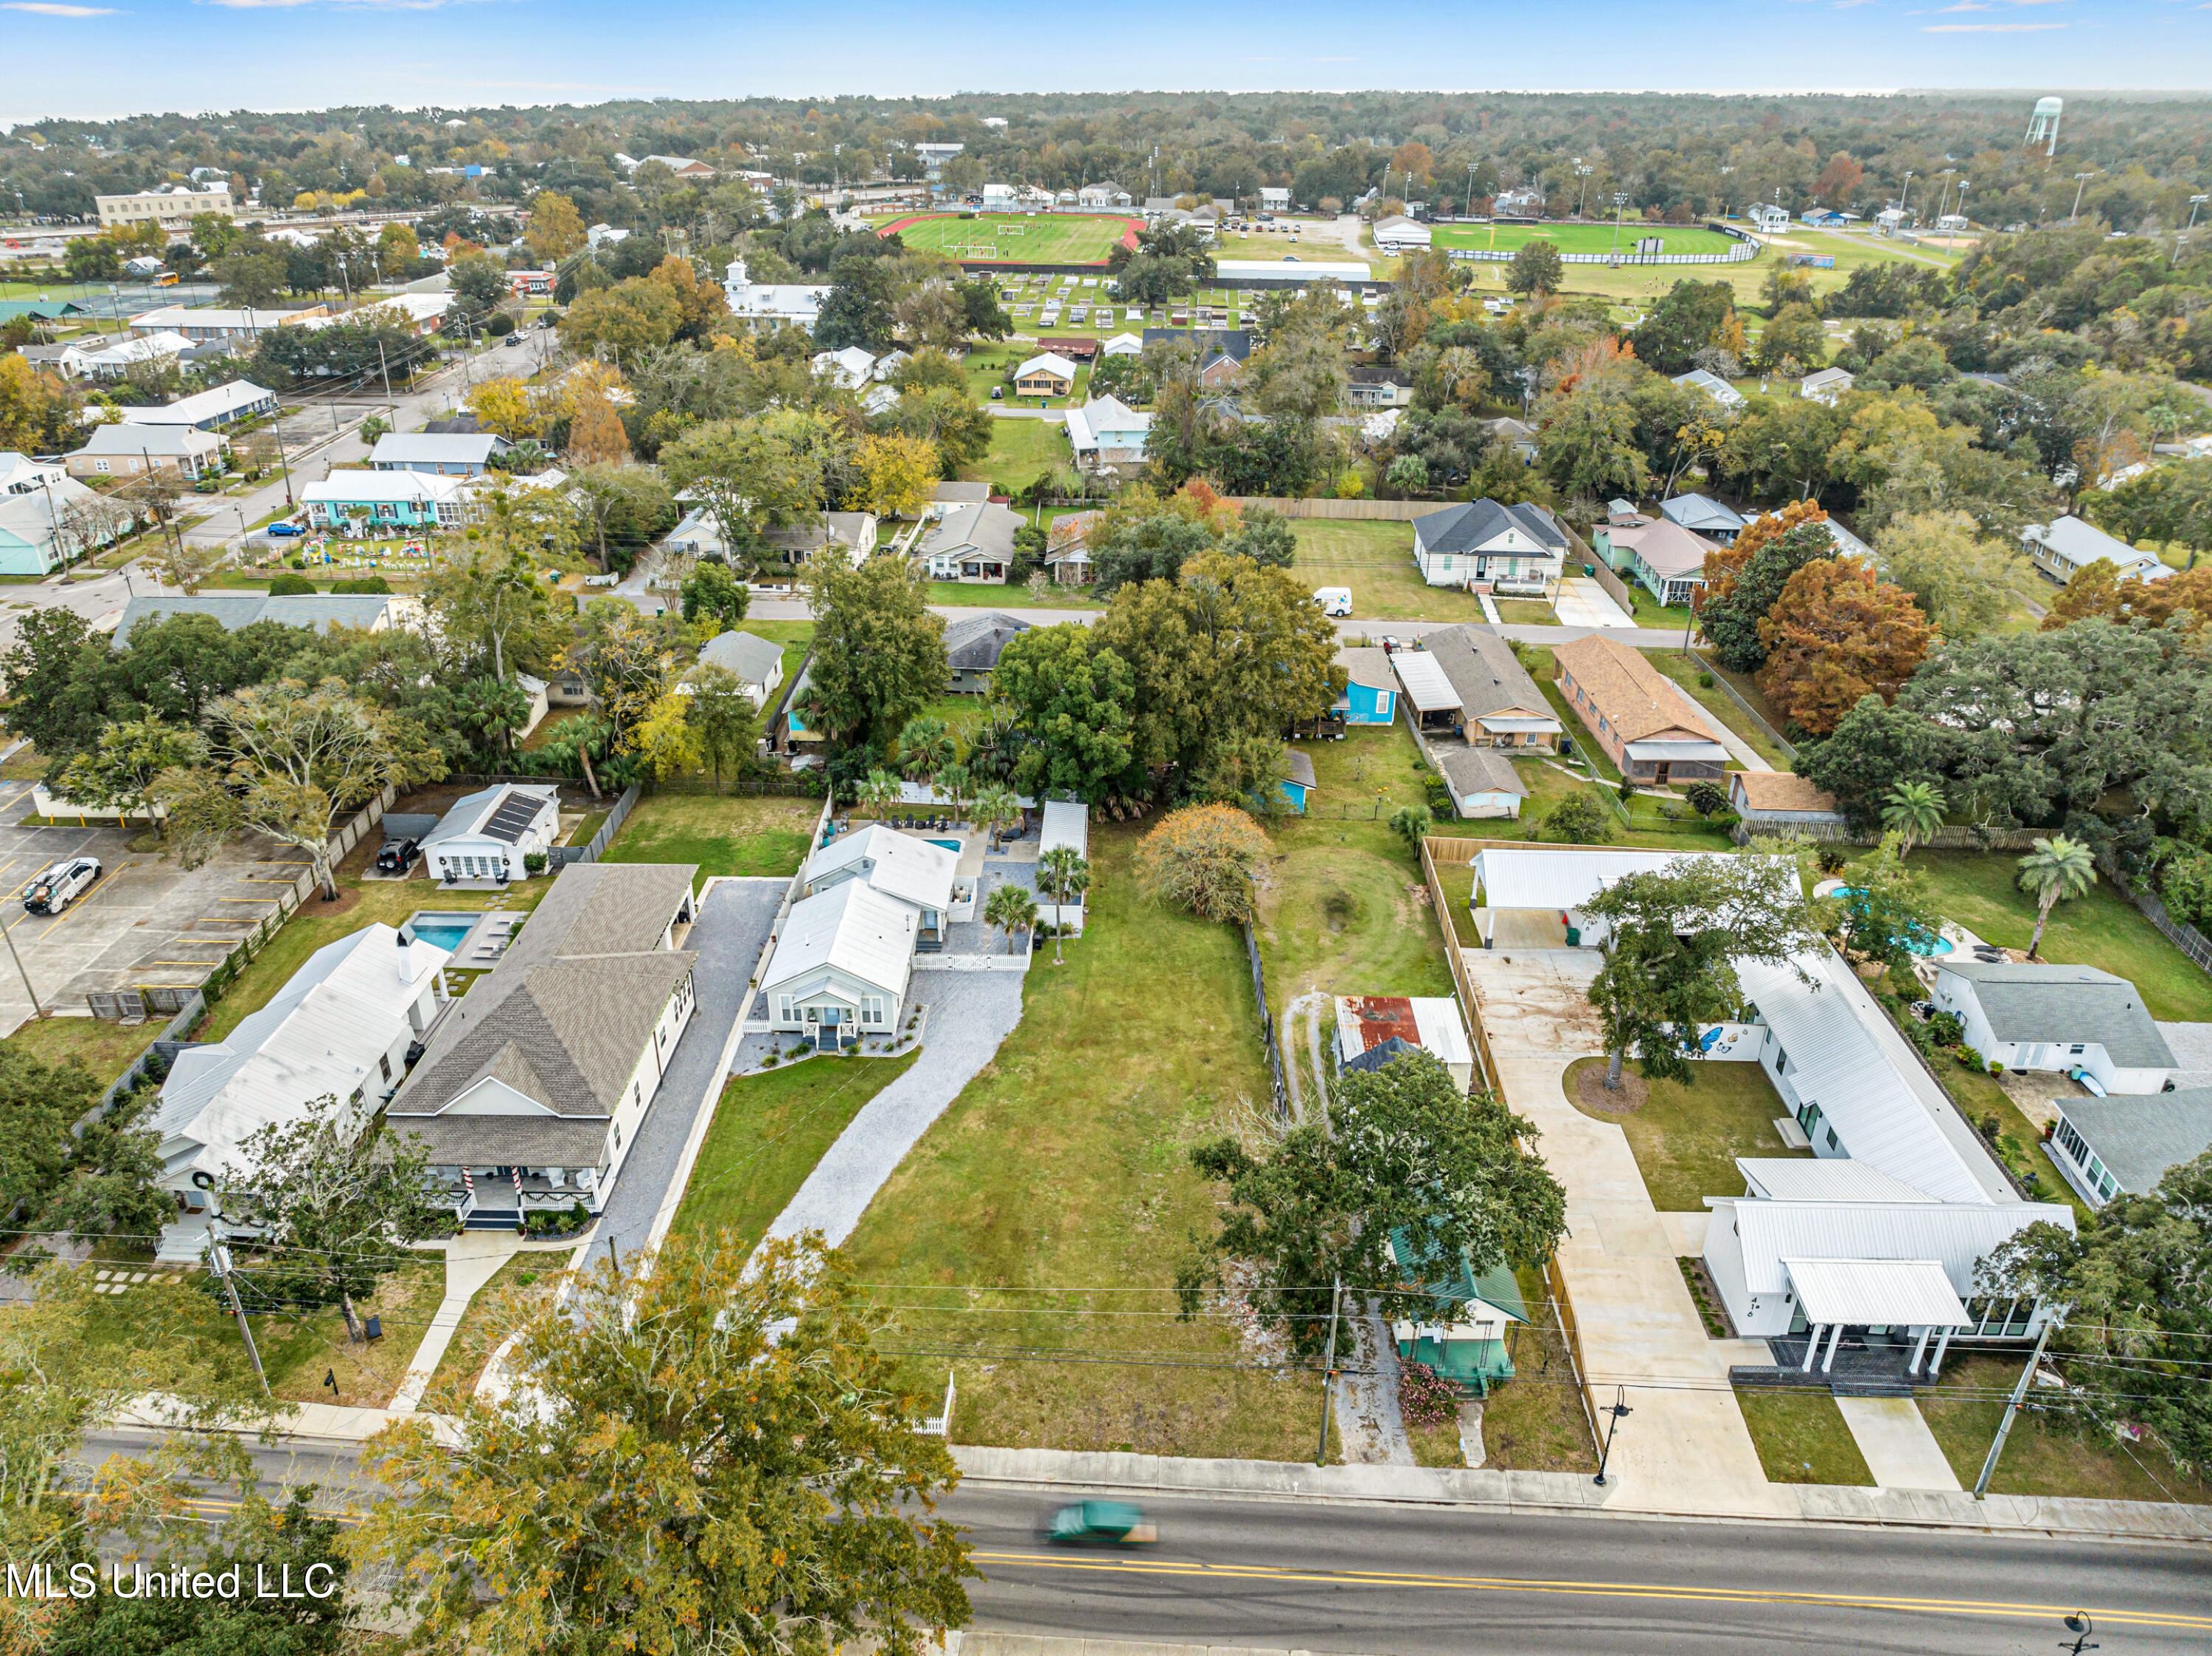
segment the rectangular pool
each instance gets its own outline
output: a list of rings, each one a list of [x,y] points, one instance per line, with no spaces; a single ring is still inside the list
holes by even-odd
[[[947,839],[930,838],[927,842],[952,851],[957,854],[963,849],[962,841],[956,839]]]
[[[450,953],[456,952],[483,917],[475,912],[450,912],[419,911],[407,922],[414,936]]]

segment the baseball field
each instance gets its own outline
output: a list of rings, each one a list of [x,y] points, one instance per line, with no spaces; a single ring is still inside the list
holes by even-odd
[[[1562,252],[1605,254],[1616,246],[1614,226],[1608,224],[1548,224],[1437,225],[1432,227],[1432,245],[1437,247],[1514,252],[1534,238],[1552,240]],[[1638,239],[1656,235],[1662,240],[1662,252],[1671,254],[1725,252],[1732,244],[1731,239],[1700,227],[1624,223],[1619,228],[1618,246],[1621,252],[1633,253]]]
[[[910,215],[878,227],[880,236],[897,233],[907,247],[940,253],[965,264],[1103,265],[1117,242],[1133,246],[1143,221],[1121,215],[1099,215],[1035,213],[947,214]]]

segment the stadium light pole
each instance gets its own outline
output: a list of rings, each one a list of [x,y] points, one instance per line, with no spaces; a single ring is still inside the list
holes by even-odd
[[[2206,195],[2200,194],[2192,196],[2189,198],[2191,208],[2191,211],[2185,229],[2192,229],[2200,208],[2209,199],[2212,199]]]
[[[1575,162],[1575,170],[1580,179],[1576,217],[1578,221],[1583,217],[1588,177],[1594,171],[1594,167],[1583,162],[1578,156]]]
[[[2079,209],[2087,179],[2098,175],[2099,170],[2079,173],[2074,175],[2077,183],[2076,198],[2069,219],[2069,223],[2078,221]]]

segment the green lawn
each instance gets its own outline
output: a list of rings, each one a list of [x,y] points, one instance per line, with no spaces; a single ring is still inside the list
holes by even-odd
[[[1430,913],[1418,860],[1387,825],[1393,810],[1425,799],[1416,767],[1419,755],[1407,727],[1399,723],[1385,730],[1352,730],[1343,740],[1298,743],[1312,758],[1319,786],[1305,817],[1288,817],[1271,829],[1277,852],[1261,901],[1260,937],[1272,1008],[1279,1019],[1289,1001],[1302,993],[1449,996],[1453,989],[1440,930]]]
[[[1993,1493],[2212,1504],[2212,1483],[2184,1473],[2151,1441],[2126,1446],[2069,1415],[2029,1409],[2017,1416],[1990,1485]],[[1937,1389],[1920,1398],[1920,1410],[1963,1487],[1974,1486],[2005,1406],[1996,1394],[2016,1384],[2024,1358],[2021,1355],[1966,1356],[1955,1352],[1946,1363]],[[2032,1402],[2051,1395],[2031,1387]]]
[[[918,1052],[897,1058],[816,1058],[767,1073],[733,1078],[726,1082],[675,1220],[675,1227],[703,1234],[725,1227],[750,1242],[757,1240],[860,1109],[913,1064]]]
[[[1024,1020],[989,1064],[923,1137],[874,1200],[845,1249],[863,1283],[895,1284],[916,1387],[934,1391],[956,1360],[960,1398],[952,1432],[959,1442],[1292,1460],[1311,1454],[1320,1391],[1313,1376],[1244,1368],[1236,1326],[1217,1319],[1177,1321],[1172,1279],[1192,1229],[1213,1224],[1218,1193],[1190,1168],[1188,1147],[1220,1133],[1268,1097],[1269,1086],[1243,945],[1237,931],[1153,906],[1135,890],[1131,866],[1139,829],[1097,822],[1091,839],[1094,879],[1089,926],[1058,968],[1040,961],[1025,979]],[[1021,1360],[1060,1350],[1109,1361]]]
[[[1832,1394],[1826,1392],[1741,1390],[1735,1393],[1767,1478],[1771,1483],[1872,1486],[1875,1482]]]
[[[981,459],[968,463],[960,469],[962,480],[997,482],[1016,489],[1025,488],[1041,476],[1065,470],[1072,464],[1063,425],[1035,418],[1004,417],[993,420],[991,447]]]
[[[1595,1473],[1597,1456],[1572,1359],[1559,1329],[1544,1271],[1523,1267],[1515,1273],[1531,1324],[1510,1327],[1506,1338],[1516,1378],[1496,1386],[1483,1404],[1482,1433],[1488,1466],[1507,1470]]]
[[[1668,254],[1724,252],[1734,244],[1732,239],[1700,227],[1623,222],[1617,230],[1612,222],[1580,224],[1503,225],[1496,224],[1437,225],[1431,227],[1431,245],[1437,247],[1513,252],[1535,240],[1551,240],[1562,252],[1604,253],[1619,249],[1633,255],[1639,237],[1660,236],[1664,244],[1661,251]],[[1660,267],[1690,279],[1703,279],[1705,267]]]
[[[811,621],[769,622],[747,619],[738,623],[737,630],[742,630],[782,646],[781,665],[786,685],[795,678],[805,657],[814,630],[814,623]],[[782,689],[771,693],[771,704]]]
[[[1297,542],[1295,572],[1301,581],[1314,587],[1344,586],[1353,593],[1353,615],[1364,620],[1425,620],[1479,622],[1484,620],[1479,600],[1462,590],[1428,586],[1413,563],[1412,525],[1404,522],[1299,519],[1291,523]]]
[[[1771,1123],[1790,1113],[1759,1063],[1715,1060],[1695,1065],[1693,1083],[1649,1081],[1650,1100],[1640,1110],[1617,1115],[1583,1108],[1583,1113],[1621,1125],[1655,1206],[1662,1211],[1702,1212],[1704,1197],[1741,1195],[1743,1178],[1734,1164],[1736,1156],[1810,1156],[1810,1150],[1794,1151],[1784,1147]],[[1569,1101],[1581,1109],[1576,1089],[1580,1075],[1606,1065],[1604,1059],[1586,1059],[1571,1065],[1563,1082]],[[1641,1065],[1632,1059],[1626,1069],[1641,1075]]]
[[[2061,1174],[2039,1129],[2029,1121],[1997,1081],[1985,1071],[1962,1069],[1947,1052],[1935,1059],[1933,1065],[1970,1124],[1980,1132],[1985,1116],[1995,1115],[1999,1122],[1998,1137],[1990,1147],[2017,1176],[2033,1176],[2031,1186],[2036,1199],[2070,1205],[2079,1223],[2087,1223],[2091,1212]]]
[[[788,876],[796,872],[811,849],[811,835],[821,812],[821,800],[803,797],[717,795],[712,793],[662,792],[641,798],[603,855],[603,861],[619,863],[696,863],[702,876]]]
[[[521,1253],[510,1259],[471,1298],[424,1393],[423,1407],[431,1410],[457,1410],[472,1389],[490,1355],[530,1311],[553,1294],[566,1267],[569,1250],[543,1249]]]
[[[1550,604],[1538,600],[1506,598],[1496,598],[1493,602],[1499,613],[1502,622],[1508,625],[1534,625],[1549,626],[1559,624],[1555,611]]]
[[[1678,684],[1705,709],[1720,719],[1726,727],[1778,770],[1790,770],[1790,761],[1771,740],[1759,731],[1716,683],[1711,686],[1700,685],[1698,678],[1711,670],[1696,657],[1674,651],[1645,651],[1644,659]]]
[[[102,1088],[114,1082],[167,1028],[169,1018],[155,1015],[132,1027],[85,1016],[57,1016],[27,1022],[7,1039],[10,1048],[52,1065],[74,1058],[82,1062]]]
[[[994,585],[927,582],[926,603],[936,606],[1003,610],[1063,609],[1073,611],[1097,610],[1103,606],[1087,587],[1071,588],[1048,584],[1042,597],[1032,594],[1024,585]]]
[[[2053,911],[2041,945],[2040,956],[2052,962],[2091,964],[2134,981],[2154,1018],[2168,1021],[2212,1021],[2212,978],[2175,949],[2136,909],[2101,879],[2086,895],[2059,904]],[[2034,931],[2035,901],[2016,886],[2019,853],[1914,851],[1910,860],[1928,880],[1939,912],[1989,941],[2008,948],[2025,949]]]
[[[907,216],[878,227],[878,234],[897,234],[906,247],[941,253],[965,264],[1104,264],[1113,247],[1141,226],[1143,221],[1123,215],[1094,216],[1056,214],[1001,213],[964,215],[947,213]]]

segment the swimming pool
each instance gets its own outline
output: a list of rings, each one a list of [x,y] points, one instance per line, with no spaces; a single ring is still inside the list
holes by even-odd
[[[1908,952],[1924,958],[1936,958],[1951,954],[1955,947],[1950,941],[1938,935],[1931,935],[1924,928],[1915,925],[1904,941]],[[1863,888],[1838,887],[1832,895],[1847,901],[1865,895]],[[1856,902],[1850,902],[1854,912],[1859,912],[1861,906]]]
[[[931,838],[927,842],[947,849],[957,853],[963,849],[962,841],[956,839],[943,839]]]
[[[415,937],[452,953],[457,950],[482,917],[476,913],[420,911],[411,917],[408,923]]]

